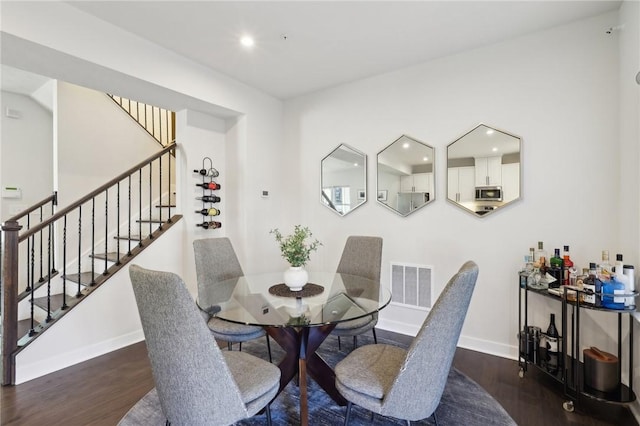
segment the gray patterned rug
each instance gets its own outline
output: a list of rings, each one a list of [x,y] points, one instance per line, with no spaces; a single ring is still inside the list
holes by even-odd
[[[456,369],[452,369],[441,401],[436,413],[439,426],[475,425],[494,426],[517,425],[504,409],[483,388]],[[345,407],[338,406],[310,377],[308,383],[309,413],[309,425],[331,426],[340,425],[344,422]],[[165,419],[161,412],[156,392],[152,390],[137,403],[125,416],[119,424],[121,426],[164,426]],[[273,426],[281,426],[299,424],[299,390],[294,383],[290,383],[271,405]],[[333,367],[339,361],[351,350],[351,339],[343,339],[342,351],[338,351],[337,338],[331,335],[321,346],[318,352],[327,363]],[[405,425],[405,422],[377,415],[371,418],[371,413],[354,405],[352,410],[350,424],[354,426],[373,425]],[[264,339],[243,343],[243,351],[268,359]],[[265,415],[258,415],[253,418],[238,422],[238,426],[266,425]],[[283,353],[276,343],[272,342],[272,351],[274,360],[279,360]],[[359,336],[359,345],[373,343],[371,336]],[[413,425],[433,425],[433,417],[419,422],[412,422]],[[378,338],[379,343],[402,345],[391,340]]]

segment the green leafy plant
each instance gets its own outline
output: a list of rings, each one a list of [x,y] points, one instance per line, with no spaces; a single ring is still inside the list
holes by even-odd
[[[276,240],[279,244],[282,256],[286,259],[291,266],[296,267],[304,266],[310,259],[311,252],[316,250],[322,243],[316,239],[307,243],[306,240],[311,238],[312,234],[309,228],[296,225],[293,234],[284,237],[277,228],[269,232],[275,235]]]

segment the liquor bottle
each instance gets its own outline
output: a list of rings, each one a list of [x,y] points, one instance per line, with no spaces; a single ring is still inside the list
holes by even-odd
[[[555,314],[551,313],[550,316],[550,323],[547,329],[546,336],[547,360],[547,371],[552,374],[557,374],[559,367],[559,342],[560,336],[558,332],[557,328],[555,324]]]
[[[220,214],[220,210],[212,207],[212,208],[197,210],[194,212],[207,216],[216,216]]]
[[[623,255],[621,254],[616,254],[616,262],[614,268],[615,277],[617,281],[621,282],[624,286],[625,294],[630,294],[631,292],[629,280],[628,276],[624,274],[624,270]],[[624,301],[625,307],[629,307],[631,303],[630,302],[629,298],[625,298]]]
[[[549,259],[549,266],[548,273],[555,278],[555,282],[549,283],[549,288],[558,288],[562,284],[563,276],[563,260],[560,256],[560,249],[556,248],[554,251],[554,256]]]
[[[628,277],[629,287],[627,293],[632,295],[635,291],[635,271],[633,265],[624,265],[623,270],[624,275]],[[625,308],[635,309],[636,303],[636,298],[632,296],[628,296],[625,301]]]
[[[547,265],[547,252],[544,250],[542,241],[538,241],[538,248],[535,253],[534,262],[534,266],[536,262],[537,263],[538,263],[540,270],[542,274],[546,273]]]
[[[609,250],[602,250],[602,259],[600,264],[598,264],[598,276],[602,282],[610,280],[613,274],[612,270],[612,266],[609,262]]]
[[[601,293],[601,281],[597,277],[597,271],[595,262],[591,262],[589,265],[589,269],[587,278],[583,282],[584,297],[583,301],[584,303],[596,306],[601,306],[601,296],[598,294]]]
[[[563,285],[575,285],[575,283],[571,283],[570,276],[574,267],[574,262],[570,259],[569,246],[565,244],[563,254]],[[575,270],[572,272],[575,274]]]
[[[221,188],[220,184],[212,181],[211,182],[199,184],[196,184],[196,186],[201,187],[205,189],[216,190]]]
[[[204,202],[216,203],[221,201],[221,198],[217,196],[213,195],[208,195],[206,196],[200,197],[196,197],[196,200],[201,200]]]
[[[196,224],[196,226],[202,227],[205,229],[215,229],[220,228],[222,227],[222,223],[217,221],[212,221],[208,222],[204,222],[199,224]]]

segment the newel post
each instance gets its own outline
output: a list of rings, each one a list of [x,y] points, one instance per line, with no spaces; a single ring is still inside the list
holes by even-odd
[[[15,221],[8,221],[2,224],[2,251],[3,255],[2,264],[2,329],[2,385],[9,385],[15,383],[15,351],[17,349],[18,297],[19,239],[19,232],[22,227]]]

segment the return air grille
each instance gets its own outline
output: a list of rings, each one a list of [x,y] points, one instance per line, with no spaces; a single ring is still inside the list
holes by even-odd
[[[432,266],[391,263],[391,279],[392,303],[399,305],[407,305],[426,309],[430,309],[432,305]]]

